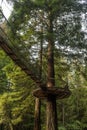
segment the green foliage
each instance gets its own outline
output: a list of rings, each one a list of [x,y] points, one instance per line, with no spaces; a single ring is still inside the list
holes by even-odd
[[[8,81],[4,70],[4,66],[9,62],[9,59],[1,49],[0,50],[0,93],[3,93],[4,91],[8,91],[9,88],[8,87],[9,82]]]
[[[62,126],[61,127],[60,125],[59,130],[66,130],[66,128]]]
[[[2,58],[5,57],[6,59],[6,55],[1,51],[2,55],[3,54],[0,60],[3,60],[3,62],[0,62],[0,65],[1,67],[2,65],[5,76],[3,77],[4,81],[9,81],[9,84],[7,84],[8,88],[8,89],[7,93],[3,86],[2,87],[3,92],[4,93],[0,94],[0,124],[3,124],[4,126],[4,130],[13,130],[13,128],[14,128],[18,129],[19,125],[20,124],[22,123],[23,124],[19,127],[25,129],[25,127],[32,129],[33,125],[34,116],[33,118],[34,110],[34,100],[32,96],[32,90],[35,86],[31,79],[15,65],[13,63],[10,59],[6,61],[6,60]],[[0,85],[2,81],[0,79]],[[1,78],[2,76],[2,71],[1,73]],[[5,78],[6,76],[6,80]]]
[[[12,110],[12,123],[15,125],[19,124],[21,122],[25,122],[26,118],[27,118],[29,119],[27,120],[31,120],[28,118],[32,118],[34,117],[28,117],[31,115],[32,116],[33,111],[32,107],[34,107],[33,104],[34,106],[33,102],[34,104],[34,100],[31,95],[31,91],[33,88],[34,87],[34,83],[24,74],[26,73],[21,72],[19,68],[15,66],[14,67],[14,63],[12,66],[12,62],[10,65],[5,68],[7,72],[8,77],[10,81],[11,87],[10,85],[11,90],[10,88],[11,92],[11,97],[10,99],[13,105]],[[26,116],[26,117],[25,119],[25,114]],[[10,74],[9,72],[10,70]],[[28,113],[29,115],[27,115]]]
[[[72,90],[72,94],[69,98],[65,100],[65,99],[61,101],[58,102],[59,114],[58,118],[59,120],[59,129],[62,130],[62,129],[67,130],[85,130],[87,128],[86,124],[87,120],[87,112],[86,114],[87,107],[86,102],[87,104],[87,88],[76,88]]]

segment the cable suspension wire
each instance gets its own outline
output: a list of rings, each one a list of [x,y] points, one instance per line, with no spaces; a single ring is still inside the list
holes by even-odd
[[[6,22],[7,22],[8,25],[9,25],[9,27],[11,27],[11,29],[14,35],[15,36],[13,28],[10,24],[0,9],[0,10],[4,18],[4,17]],[[18,46],[15,45],[15,42],[13,42],[11,41],[12,44],[13,45],[14,49],[17,49]],[[5,35],[7,35],[6,32]],[[18,39],[15,37],[16,39]],[[10,38],[9,38],[10,41]],[[21,43],[23,43],[21,42]],[[2,30],[3,30],[3,29]],[[4,31],[3,31],[4,32]],[[7,37],[8,37],[8,36]],[[16,50],[15,51],[16,51]]]
[[[7,23],[7,25],[9,25],[13,34],[14,34],[15,39],[17,39],[19,43],[23,44],[22,45],[26,50],[30,55],[29,51],[29,48],[26,46],[25,45],[22,40],[21,42],[21,38],[20,40],[19,37],[16,35],[12,25],[10,24],[6,18],[1,10],[0,10]],[[32,60],[34,61],[35,60],[32,56]],[[20,47],[20,46],[19,45],[19,47]],[[39,52],[39,49],[38,50]],[[28,54],[28,56],[29,56],[29,55]]]

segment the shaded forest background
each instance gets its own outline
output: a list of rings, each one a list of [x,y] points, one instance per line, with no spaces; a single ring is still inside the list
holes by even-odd
[[[38,0],[33,4],[33,2],[26,0],[22,1],[14,1],[14,8],[12,13],[9,19],[11,26],[15,28],[12,30],[7,30],[5,23],[2,26],[8,31],[10,36],[12,40],[16,41],[18,38],[22,40],[30,50],[31,45],[34,46],[40,42],[42,38],[44,45],[44,54],[43,59],[44,63],[43,63],[45,74],[46,72],[46,66],[47,38],[52,36],[52,34],[48,34],[47,29],[48,16],[46,11],[48,6],[49,5],[53,8],[52,13],[56,15],[53,17],[54,28],[53,26],[54,31],[53,36],[55,40],[55,78],[56,86],[61,86],[59,87],[65,86],[67,82],[72,93],[68,99],[59,100],[57,101],[58,119],[59,130],[87,130],[87,60],[86,54],[87,46],[87,38],[86,31],[87,27],[86,22],[87,24],[86,16],[87,14],[86,8],[87,3],[76,3],[76,0],[73,2],[68,0],[65,2],[62,0],[60,3],[60,5],[57,0],[51,0],[50,4],[43,6],[44,4],[44,0],[41,2]],[[13,62],[0,48],[0,130],[32,130],[34,126],[34,119],[35,97],[33,97],[32,92],[37,87],[33,81],[17,66]],[[41,108],[41,124],[42,130],[45,130],[46,124],[45,125],[46,119],[46,102],[43,100]],[[43,33],[39,31],[43,28]],[[36,65],[37,60],[33,63]],[[46,12],[43,14],[43,9]],[[42,15],[44,20],[42,22]],[[25,56],[26,56],[25,49],[24,51]],[[85,17],[80,17],[84,15]],[[23,49],[23,46],[20,47]],[[55,5],[59,5],[59,7]],[[27,43],[30,42],[30,44]],[[30,19],[30,24],[29,22]]]

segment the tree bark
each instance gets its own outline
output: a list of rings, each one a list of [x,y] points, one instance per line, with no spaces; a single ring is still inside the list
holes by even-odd
[[[41,106],[41,102],[37,97],[35,100],[35,117],[34,126],[34,130],[40,130],[41,129],[40,120],[40,114]]]
[[[47,126],[46,130],[58,130],[57,125],[57,117],[56,104],[56,99],[54,98],[52,99],[48,99],[47,104],[47,125],[45,126]]]
[[[48,67],[47,82],[47,87],[55,87],[55,79],[54,64],[54,46],[53,31],[53,26],[52,19],[53,21],[52,17],[51,10],[49,10],[49,21],[48,36],[48,65],[47,63]],[[56,101],[56,97],[52,97],[50,94],[47,100],[47,114],[46,112],[47,119],[46,126],[46,130],[58,130],[57,125],[57,114]]]

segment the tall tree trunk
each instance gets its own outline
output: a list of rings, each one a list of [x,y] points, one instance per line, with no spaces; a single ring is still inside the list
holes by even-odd
[[[47,102],[47,125],[45,126],[47,126],[46,130],[58,130],[57,125],[57,117],[56,104],[56,100],[54,97],[53,99],[49,99]]]
[[[36,98],[35,101],[35,117],[34,126],[34,130],[41,130],[41,118],[40,120],[41,113],[41,100],[38,98]],[[40,45],[39,58],[40,62],[39,63],[39,77],[41,80],[42,74],[42,58],[43,44],[43,26],[41,29],[41,33],[42,37]]]
[[[47,83],[47,87],[55,87],[55,80],[54,65],[54,46],[53,33],[53,29],[52,16],[50,11],[49,13],[49,22],[48,37],[48,68]],[[47,100],[47,114],[46,112],[47,119],[46,130],[58,130],[57,125],[57,116],[56,101],[56,97],[49,96]]]
[[[40,99],[36,98],[35,101],[35,117],[34,126],[34,130],[40,130],[41,129],[40,120],[40,113],[41,107],[41,103]]]

